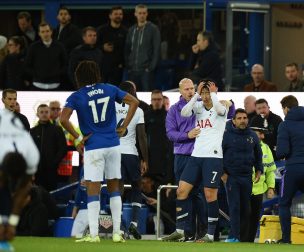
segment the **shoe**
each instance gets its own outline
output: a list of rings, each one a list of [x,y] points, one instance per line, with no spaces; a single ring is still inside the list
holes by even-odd
[[[196,241],[196,242],[201,243],[211,243],[215,241],[210,237],[211,236],[207,234],[201,238],[197,240]]]
[[[283,241],[283,239],[280,239],[274,243],[283,244],[291,244],[291,241],[285,242],[287,241]]]
[[[195,242],[195,237],[194,236],[188,237],[190,236],[185,236],[185,238],[181,241],[184,242]]]
[[[142,238],[141,235],[137,229],[137,227],[132,223],[131,223],[128,229],[129,233],[133,235],[133,236],[136,240],[140,240]]]
[[[100,241],[100,239],[98,235],[94,237],[89,236],[91,235],[87,235],[82,238],[75,241],[77,243],[86,242],[95,243],[99,243]]]
[[[225,241],[225,242],[230,243],[240,242],[239,239],[235,238],[227,238]]]
[[[8,242],[4,241],[0,241],[0,251],[3,252],[1,251],[6,252],[14,252],[15,250],[13,246]]]
[[[163,241],[173,242],[176,241],[181,241],[185,239],[185,238],[184,234],[180,233],[176,231],[174,232],[168,236],[166,236],[160,239]]]
[[[113,242],[118,243],[120,243],[118,242],[124,243],[125,241],[123,234],[123,232],[121,231],[118,233],[113,233],[113,237],[112,238]]]

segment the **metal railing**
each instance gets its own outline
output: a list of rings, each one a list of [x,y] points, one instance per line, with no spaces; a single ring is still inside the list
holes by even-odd
[[[160,198],[161,190],[165,188],[166,189],[176,189],[179,187],[175,185],[160,185],[157,190],[157,220],[156,237],[157,241],[160,237],[160,218],[161,206],[161,202]]]

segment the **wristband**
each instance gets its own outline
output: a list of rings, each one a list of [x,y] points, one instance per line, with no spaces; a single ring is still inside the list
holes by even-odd
[[[12,226],[17,226],[19,222],[20,217],[18,215],[12,214],[11,214],[8,219],[8,224]]]
[[[80,134],[78,138],[74,140],[75,146],[79,145],[79,143],[83,140],[83,136],[81,135]]]

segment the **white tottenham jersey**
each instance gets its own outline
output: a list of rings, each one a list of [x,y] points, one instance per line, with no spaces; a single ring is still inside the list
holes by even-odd
[[[222,144],[223,136],[225,129],[227,117],[227,110],[224,105],[220,104],[215,94],[211,92],[212,103],[213,101],[213,106],[209,111],[204,107],[202,101],[195,101],[192,106],[190,101],[186,106],[192,107],[192,111],[196,114],[196,126],[201,128],[200,134],[196,137],[193,151],[191,156],[198,157],[206,157],[223,158]],[[218,114],[214,106],[218,106],[222,112],[221,115]],[[196,98],[192,98],[193,100],[197,100],[198,94]]]
[[[130,123],[127,128],[127,132],[126,136],[120,138],[120,145],[121,153],[124,154],[128,154],[137,155],[138,157],[138,152],[136,146],[136,126],[139,124],[144,124],[144,114],[142,109],[138,108],[137,109]],[[116,110],[117,126],[121,126],[126,117],[126,116],[128,112],[129,105],[122,103],[123,104],[116,103]]]
[[[6,154],[10,152],[18,152],[23,155],[27,164],[26,174],[31,175],[35,174],[39,160],[39,152],[32,138],[28,132],[24,128],[20,120],[16,117],[15,117],[13,113],[4,109],[5,110],[0,110],[0,141],[1,145],[0,150],[0,163]]]

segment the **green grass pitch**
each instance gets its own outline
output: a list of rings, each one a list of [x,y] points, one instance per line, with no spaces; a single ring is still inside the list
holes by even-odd
[[[244,252],[289,252],[304,251],[304,245],[267,244],[234,243],[229,243],[220,242],[204,244],[202,243],[172,243],[157,241],[143,241],[129,240],[124,243],[115,244],[110,240],[103,240],[99,243],[75,243],[73,238],[51,238],[17,237],[12,243],[15,248],[15,252],[96,252],[140,252],[197,252]]]

